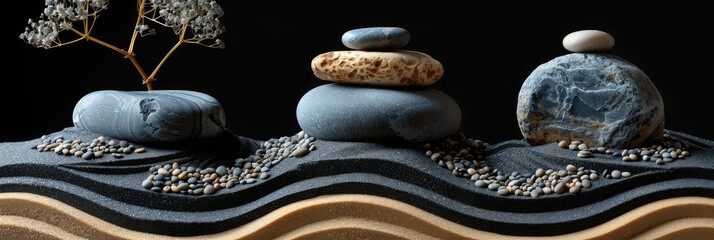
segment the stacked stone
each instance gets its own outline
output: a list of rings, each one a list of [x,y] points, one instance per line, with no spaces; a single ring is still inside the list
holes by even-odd
[[[444,70],[440,62],[421,52],[398,49],[409,43],[410,35],[405,29],[395,27],[373,27],[350,30],[343,34],[342,39],[343,44],[353,50],[328,52],[316,56],[310,64],[315,75],[320,79],[332,82],[312,89],[303,96],[297,106],[297,120],[303,130],[316,138],[326,140],[384,142],[392,141],[423,142],[455,135],[460,127],[461,121],[461,111],[456,101],[443,92],[429,87],[441,79]]]
[[[583,30],[568,34],[563,40],[562,45],[572,53],[557,57],[539,66],[528,76],[519,92],[517,112],[518,122],[525,140],[534,145],[538,145],[567,140],[578,140],[589,146],[615,148],[636,148],[662,139],[664,131],[664,105],[660,93],[644,72],[633,64],[623,59],[603,52],[614,46],[615,40],[610,34],[596,30]]]

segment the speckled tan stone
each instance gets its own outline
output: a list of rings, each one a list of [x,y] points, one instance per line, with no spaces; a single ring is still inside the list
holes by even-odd
[[[334,51],[321,54],[312,59],[311,66],[314,73],[319,79],[340,83],[344,83],[383,86],[427,86],[436,83],[442,76],[444,72],[442,64],[428,55],[420,52],[403,50],[389,52],[355,51]]]

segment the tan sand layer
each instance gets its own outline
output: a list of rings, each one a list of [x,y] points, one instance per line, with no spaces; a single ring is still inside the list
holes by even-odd
[[[701,197],[680,197],[661,200],[644,205],[595,227],[564,235],[541,237],[509,236],[473,229],[434,215],[411,205],[387,198],[361,194],[344,194],[320,196],[286,205],[256,220],[230,230],[216,234],[188,237],[178,237],[143,233],[118,226],[95,217],[52,198],[28,193],[0,193],[0,239],[75,239],[79,238],[96,239],[315,239],[521,239],[657,239],[710,239],[714,234],[714,199]]]

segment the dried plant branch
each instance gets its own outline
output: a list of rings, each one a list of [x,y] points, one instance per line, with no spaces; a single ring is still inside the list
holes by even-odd
[[[143,83],[150,92],[153,88],[152,83],[159,71],[182,43],[189,43],[214,48],[224,48],[224,43],[216,37],[226,31],[218,19],[224,14],[222,8],[213,0],[137,0],[137,19],[133,29],[128,49],[125,50],[91,35],[100,12],[107,9],[109,0],[45,0],[45,8],[36,22],[30,18],[24,32],[19,35],[20,39],[35,47],[49,49],[75,43],[85,39],[110,49],[121,54],[130,60],[142,78]],[[147,75],[135,57],[134,49],[138,36],[144,37],[156,34],[155,30],[149,27],[148,22],[155,23],[161,26],[171,28],[178,37],[178,41],[164,56],[151,73]],[[63,42],[60,37],[60,33],[69,30],[79,37]],[[81,22],[81,30],[74,27],[74,22]],[[186,33],[190,33],[191,37],[186,38]],[[209,44],[203,42],[213,41]]]

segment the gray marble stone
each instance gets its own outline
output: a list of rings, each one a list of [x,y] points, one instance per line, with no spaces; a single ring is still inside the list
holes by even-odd
[[[398,48],[404,46],[409,42],[410,38],[409,32],[402,28],[396,27],[371,27],[367,28],[354,29],[346,32],[342,35],[342,42],[346,47],[357,50],[389,50]]]
[[[518,122],[523,136],[529,143],[537,145],[555,142],[562,140],[580,140],[591,146],[601,146],[621,148],[628,147],[639,147],[649,141],[661,138],[664,130],[664,105],[660,93],[643,71],[625,60],[612,55],[574,53],[558,57],[537,67],[528,77],[523,84],[519,94],[517,110]]]
[[[90,93],[79,100],[74,109],[72,118],[75,126],[89,130],[98,134],[137,143],[174,142],[193,139],[204,139],[216,136],[224,129],[226,120],[222,106],[216,99],[203,93],[183,90],[125,91],[104,90]]]
[[[375,142],[394,141],[421,142],[455,135],[460,127],[462,115],[458,104],[449,96],[439,90],[420,88],[421,89],[385,88],[346,85],[333,83],[319,86],[306,93],[299,102],[297,108],[297,119],[300,126],[306,133],[319,139],[343,141],[354,141]]]

